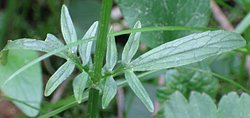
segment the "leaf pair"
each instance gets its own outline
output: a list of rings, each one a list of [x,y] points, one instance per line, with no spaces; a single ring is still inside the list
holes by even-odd
[[[51,94],[64,80],[68,78],[73,71],[76,63],[74,63],[68,58],[66,63],[61,66],[52,76],[47,83],[45,90],[45,95],[47,96]],[[63,36],[66,43],[69,44],[77,41],[77,35],[70,16],[67,7],[63,5],[61,13],[61,27]],[[86,70],[80,70],[82,71],[79,75],[74,78],[73,83],[73,87],[74,95],[79,104],[80,103],[81,103],[83,95],[84,90],[86,86],[89,76],[87,72],[84,71]],[[88,64],[91,58],[91,55],[92,41],[90,41],[79,46],[79,51],[78,49],[82,62],[82,66],[84,66]],[[87,32],[85,34],[81,40],[84,40],[95,36],[97,31],[98,23],[99,22],[94,22]],[[77,50],[77,46],[70,48],[71,54],[71,55],[75,55],[75,54]]]
[[[117,92],[117,85],[112,75],[109,76],[105,78],[105,82],[103,91],[102,102],[102,107],[103,109],[107,108],[107,107],[111,101],[115,96]],[[115,37],[113,36],[109,36],[107,40],[107,44],[106,59],[106,63],[104,67],[104,69],[108,71],[109,72],[111,72],[115,66],[117,62],[117,50],[115,41]],[[113,32],[112,28],[110,28],[110,33]]]
[[[73,71],[75,67],[75,64],[69,59],[67,59],[67,61],[51,76],[46,85],[45,92],[44,91],[45,96],[49,96],[60,84],[70,76]],[[66,6],[64,5],[63,4],[61,11],[61,30],[63,35],[64,41],[65,39],[66,44],[69,44],[74,42],[77,41],[77,35],[75,29],[73,25],[73,23],[70,17],[69,12]],[[71,48],[69,53],[76,53],[77,48],[76,46]]]
[[[129,70],[125,70],[125,77],[128,83],[128,84],[133,91],[139,99],[140,99],[150,112],[153,112],[154,110],[153,104],[148,94],[140,81],[139,81],[138,77],[134,74],[133,69],[127,69]],[[131,33],[122,53],[122,63],[126,65],[130,65],[131,61],[133,57],[136,53],[139,47],[140,37],[141,33],[139,32],[135,32],[137,33]],[[134,28],[141,28],[141,24],[138,20],[134,26]]]

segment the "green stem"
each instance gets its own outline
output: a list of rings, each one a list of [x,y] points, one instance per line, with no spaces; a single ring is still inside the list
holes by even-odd
[[[192,30],[201,31],[216,30],[220,30],[217,28],[210,28],[200,27],[196,27],[180,26],[159,26],[157,27],[146,27],[134,29],[123,30],[118,32],[112,32],[107,35],[110,36],[116,36],[126,34],[138,32],[145,32],[160,31],[178,31],[187,30],[185,31]]]
[[[101,15],[100,23],[99,24],[98,29],[97,40],[96,51],[94,57],[94,78],[92,78],[94,83],[97,83],[101,78],[101,73],[103,64],[104,56],[105,52],[106,44],[107,37],[109,24],[111,11],[112,5],[112,0],[102,0]]]
[[[99,90],[94,88],[90,88],[89,93],[89,97],[88,112],[88,118],[97,118],[98,114],[97,115],[98,111],[98,104],[99,94]],[[97,102],[96,100],[97,98]]]
[[[106,47],[106,43],[108,31],[109,24],[111,11],[112,5],[112,0],[102,0],[101,13],[100,24],[99,22],[97,37],[96,51],[94,57],[94,77],[91,77],[91,81],[92,80],[94,85],[90,88],[89,96],[88,109],[88,117],[91,118],[96,118],[98,113],[98,108],[99,94],[99,90],[95,87],[96,83],[100,81],[102,76],[102,69],[105,51]]]

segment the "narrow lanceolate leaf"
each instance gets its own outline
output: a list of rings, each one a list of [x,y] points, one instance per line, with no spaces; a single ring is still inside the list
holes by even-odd
[[[117,85],[113,77],[111,76],[110,76],[106,79],[103,92],[102,101],[102,107],[103,109],[107,108],[107,107],[111,101],[115,96],[117,92]]]
[[[14,49],[17,50],[24,49],[29,50],[33,50],[45,52],[49,52],[54,50],[63,46],[62,42],[53,35],[51,34],[47,34],[47,36],[45,40],[45,41],[40,40],[32,39],[25,38],[12,41],[9,41],[8,43],[3,50],[10,50]],[[59,53],[56,55],[63,56],[63,53]]]
[[[45,91],[44,95],[45,93],[45,96],[49,96],[62,82],[68,78],[73,71],[75,66],[73,62],[69,61],[68,61],[62,65],[55,73],[51,76],[46,85]]]
[[[116,65],[117,59],[117,50],[115,41],[115,37],[114,36],[110,36],[109,38],[108,36],[107,45],[106,60],[106,64],[105,66],[107,70],[111,71],[114,67]],[[113,32],[112,28],[111,27],[110,32]]]
[[[142,84],[136,76],[131,70],[127,70],[123,73],[125,73],[125,77],[128,83],[128,84],[133,91],[136,95],[143,103],[150,112],[153,112],[154,111],[154,107],[152,102],[148,94],[144,88]]]
[[[79,53],[82,60],[83,65],[89,64],[88,63],[90,59],[91,54],[91,50],[93,41],[89,41],[91,42],[85,43],[79,46]],[[95,36],[97,32],[98,24],[97,20],[96,22],[94,22],[85,34],[81,40],[84,40]]]
[[[133,69],[135,71],[144,71],[157,69],[161,69],[175,67],[184,65],[200,61],[208,57],[220,54],[221,53],[233,50],[234,49],[239,48],[245,45],[246,43],[244,39],[238,34],[236,33],[219,30],[217,31],[209,31],[201,33],[197,33],[178,39],[164,44],[151,50],[132,61],[129,68]]]
[[[137,51],[138,50],[140,38],[141,32],[137,32],[135,33],[131,33],[131,35],[130,35],[128,40],[123,50],[122,55],[122,63],[127,64],[129,63]],[[137,28],[141,28],[141,24],[140,21],[137,21],[135,25],[134,24],[134,29]]]
[[[76,77],[73,81],[73,89],[75,98],[79,104],[80,102],[81,104],[81,102],[83,98],[83,93],[86,86],[87,81],[89,77],[87,73],[83,71],[83,72]]]
[[[71,19],[68,9],[65,5],[63,5],[61,11],[61,29],[64,39],[67,45],[68,44],[74,42],[78,41],[77,40],[77,35],[75,29],[75,28]],[[72,50],[71,51],[74,53],[76,52],[77,48],[78,47],[74,47],[70,49]]]

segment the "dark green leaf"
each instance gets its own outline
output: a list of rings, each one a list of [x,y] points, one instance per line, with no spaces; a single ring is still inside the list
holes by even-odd
[[[123,73],[125,73],[125,77],[128,83],[128,84],[133,91],[139,99],[140,99],[150,112],[153,112],[154,111],[154,107],[152,102],[148,94],[144,88],[142,84],[137,77],[132,71],[128,70],[127,70]]]
[[[81,104],[81,102],[83,98],[83,94],[84,90],[86,87],[87,82],[89,77],[87,73],[83,71],[83,72],[76,77],[75,78],[73,81],[73,89],[75,98],[79,104],[80,102]]]
[[[1,90],[6,96],[17,99],[17,100],[22,101],[31,106],[35,107],[39,109],[40,108],[40,104],[42,100],[42,76],[41,71],[40,64],[36,64],[21,73],[12,80],[5,84],[4,83],[5,80],[13,73],[21,67],[37,57],[37,55],[34,51],[22,50],[10,50],[7,57],[7,61],[6,65],[1,65],[0,63],[0,88]],[[22,111],[27,115],[31,117],[35,117],[39,112],[38,110],[25,105],[19,102],[13,101],[15,105],[17,105],[20,109]]]
[[[113,77],[112,76],[108,76],[110,77],[107,77],[105,83],[103,92],[102,101],[102,107],[103,109],[107,108],[112,99],[114,98],[117,92],[117,85]]]
[[[143,27],[152,26],[184,26],[199,27],[203,27],[207,25],[210,18],[210,0],[146,0],[148,1],[142,0],[116,0],[118,5],[120,8],[122,13],[131,28],[137,20],[141,21]],[[171,31],[165,32],[161,31],[159,32],[151,32],[143,33],[141,38],[143,42],[147,45],[151,47],[155,47],[166,42],[195,32],[191,31]]]
[[[202,62],[198,62],[200,63],[196,63],[184,66],[178,67],[174,69],[170,69],[166,71],[165,79],[164,82],[163,86],[160,87],[157,92],[157,96],[160,102],[162,103],[168,100],[169,96],[173,94],[172,93],[176,91],[180,91],[185,97],[188,97],[192,91],[194,91],[203,92],[211,96],[215,97],[219,86],[218,81],[216,78],[214,78],[209,67],[209,66]],[[189,69],[190,68],[195,68],[200,69],[206,71],[206,73]]]
[[[64,80],[68,78],[73,71],[75,66],[75,64],[73,62],[69,61],[68,61],[62,65],[50,78],[47,83],[46,86],[44,94],[45,96],[49,96]]]
[[[157,69],[161,69],[175,67],[184,65],[200,61],[208,57],[220,54],[221,53],[233,50],[234,49],[240,48],[246,44],[245,40],[238,34],[236,33],[219,30],[217,31],[209,31],[201,33],[197,33],[178,39],[161,45],[147,52],[131,62],[128,68],[132,69],[135,71],[144,71]]]
[[[131,33],[127,42],[123,50],[122,55],[122,63],[127,64],[129,63],[137,51],[139,46],[140,37],[141,33],[139,32],[135,32],[137,33]],[[139,20],[134,26],[134,29],[139,28],[141,28],[141,24]]]

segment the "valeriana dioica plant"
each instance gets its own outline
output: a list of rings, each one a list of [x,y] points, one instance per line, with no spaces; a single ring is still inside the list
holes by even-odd
[[[245,45],[245,41],[239,34],[222,30],[212,31],[208,31],[200,33],[195,33],[161,45],[135,58],[134,56],[138,49],[140,40],[141,31],[149,31],[147,30],[143,30],[140,21],[137,21],[133,28],[137,31],[132,31],[126,44],[123,50],[121,59],[119,62],[116,46],[114,33],[111,27],[108,33],[108,27],[112,0],[103,1],[100,23],[94,22],[82,38],[77,36],[75,29],[68,10],[65,5],[62,6],[61,15],[61,29],[66,45],[53,35],[49,33],[44,41],[33,39],[25,38],[9,42],[5,47],[2,52],[14,49],[28,49],[40,51],[48,53],[47,57],[54,54],[65,59],[66,61],[50,78],[46,85],[44,93],[45,97],[51,95],[59,85],[71,75],[76,67],[80,72],[73,80],[73,89],[75,98],[78,103],[81,103],[84,97],[86,97],[86,92],[89,91],[89,107],[88,116],[93,118],[97,117],[98,107],[98,102],[99,94],[102,93],[102,108],[105,109],[109,104],[116,94],[118,86],[115,78],[116,76],[124,73],[127,82],[129,86],[150,112],[154,111],[153,103],[136,74],[137,71],[148,71],[164,69],[180,66],[200,61],[206,58],[239,48]],[[41,60],[39,60],[32,63],[11,76],[6,82],[11,80],[22,71],[29,66]],[[91,50],[96,39],[96,48],[94,56],[94,61],[92,63]],[[105,57],[105,64],[102,63]],[[160,27],[159,30],[163,30]],[[106,50],[106,56],[104,55]]]

